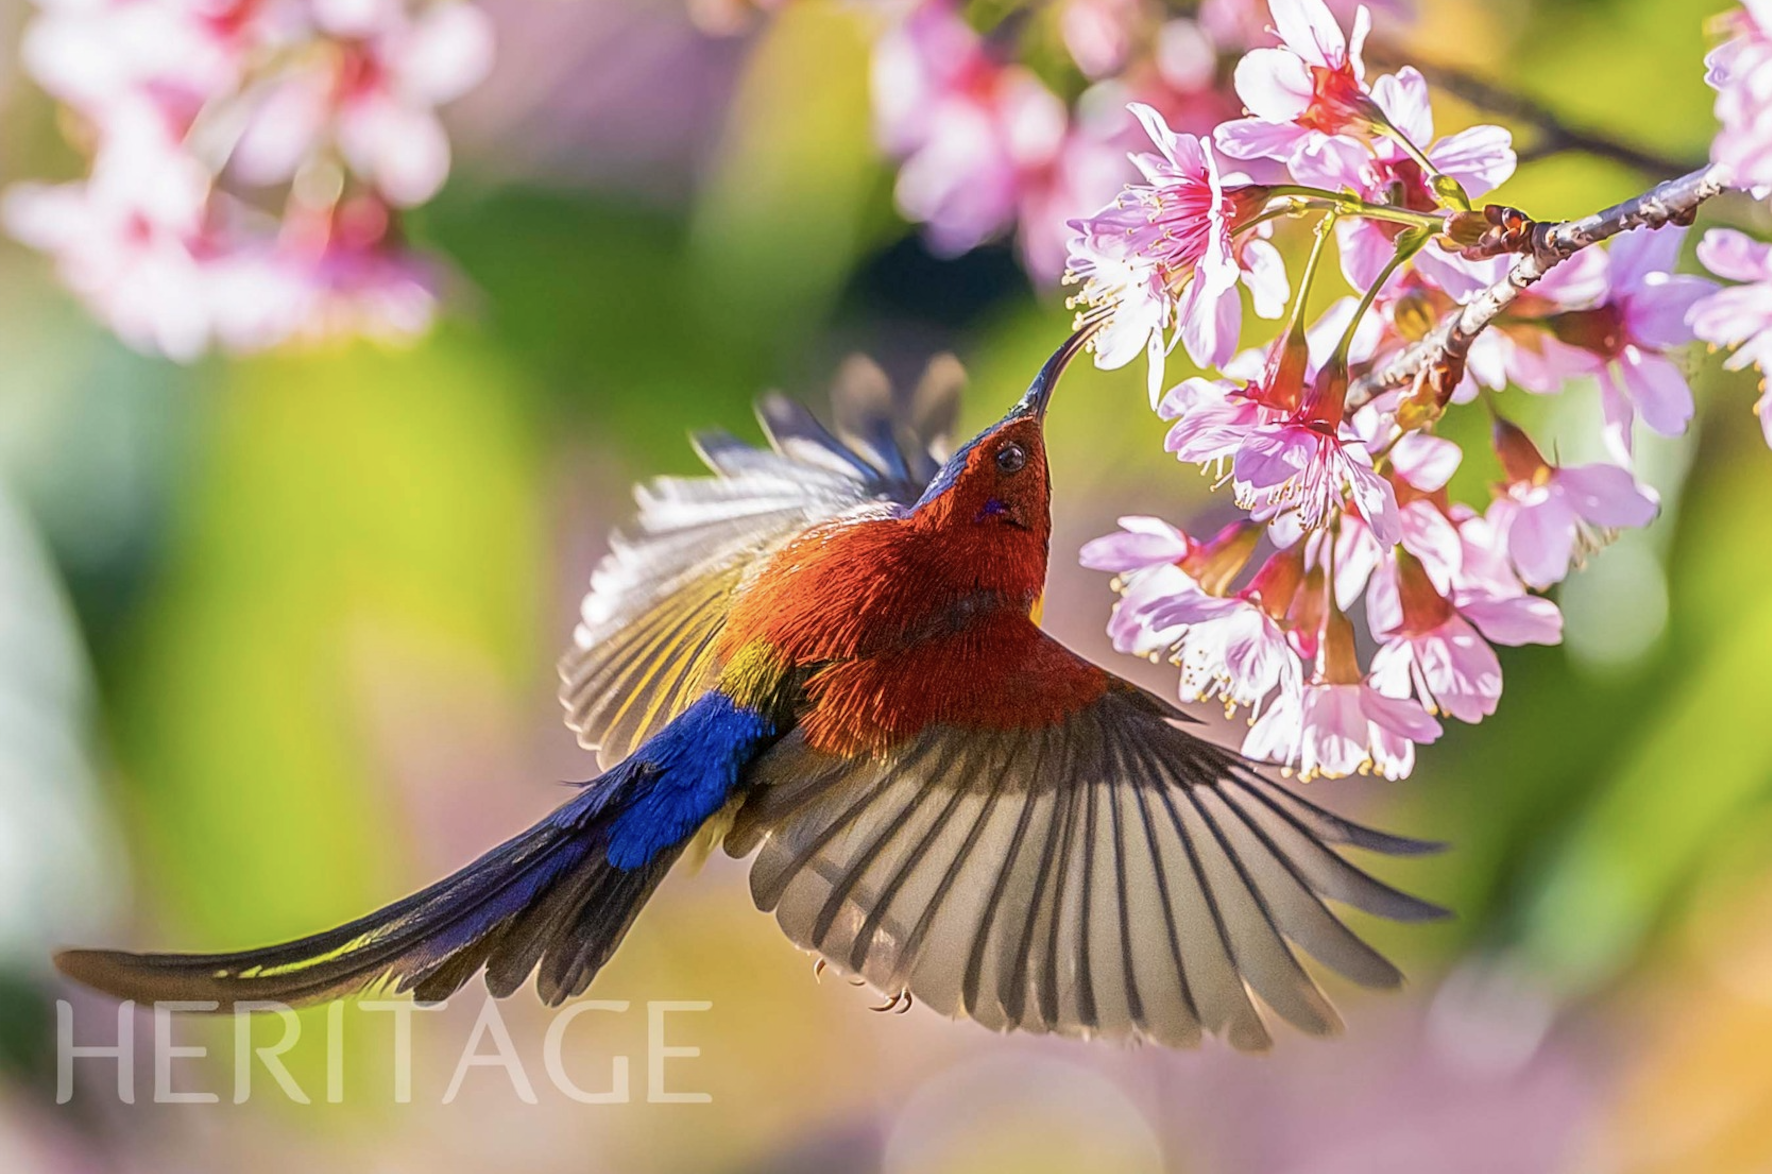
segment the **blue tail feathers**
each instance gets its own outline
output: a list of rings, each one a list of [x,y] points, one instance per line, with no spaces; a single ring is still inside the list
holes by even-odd
[[[589,784],[544,820],[423,891],[337,929],[277,946],[231,954],[131,954],[117,951],[73,950],[58,954],[56,964],[69,977],[124,999],[214,1001],[225,1012],[241,1001],[264,1000],[301,1004],[339,997],[386,982],[427,1002],[447,998],[484,968],[488,989],[499,998],[514,992],[534,972],[541,998],[551,1005],[583,992],[612,954],[634,919],[695,832],[730,799],[749,761],[777,736],[772,722],[715,692],[704,696],[622,763]]]

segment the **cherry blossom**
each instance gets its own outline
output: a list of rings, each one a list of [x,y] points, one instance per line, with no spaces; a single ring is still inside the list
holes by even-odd
[[[1555,643],[1561,638],[1561,617],[1553,603],[1525,595],[1493,596],[1468,590],[1449,596],[1430,578],[1424,565],[1405,550],[1388,556],[1373,575],[1367,597],[1368,619],[1374,635],[1383,643],[1370,661],[1373,686],[1390,697],[1417,697],[1428,711],[1472,724],[1495,712],[1502,692],[1501,664],[1490,644]]]
[[[1480,125],[1436,141],[1427,85],[1419,71],[1407,66],[1398,73],[1377,78],[1371,96],[1399,132],[1411,142],[1429,144],[1422,152],[1437,171],[1457,181],[1469,197],[1483,196],[1511,176],[1517,163],[1509,132],[1500,127]],[[1428,213],[1440,207],[1427,171],[1393,139],[1369,140],[1336,135],[1320,138],[1296,150],[1289,169],[1298,181],[1335,191],[1348,190],[1378,204],[1392,204]],[[1393,254],[1402,226],[1355,216],[1337,224],[1342,269],[1355,288],[1369,288]],[[1460,299],[1492,284],[1488,266],[1475,265],[1435,248],[1418,256],[1415,271]]]
[[[1573,561],[1605,544],[1610,530],[1647,525],[1660,509],[1655,491],[1638,483],[1628,469],[1606,464],[1560,467],[1550,464],[1521,429],[1499,418],[1495,425],[1495,446],[1507,477],[1502,495],[1491,505],[1488,517],[1523,581],[1531,587],[1543,589],[1564,579]]]
[[[1679,227],[1654,230],[1640,229],[1616,237],[1608,250],[1610,293],[1607,302],[1593,310],[1560,316],[1551,323],[1561,341],[1586,349],[1601,361],[1599,377],[1607,443],[1619,461],[1630,460],[1633,425],[1639,416],[1649,429],[1665,437],[1683,433],[1693,414],[1692,396],[1682,365],[1668,354],[1687,345],[1695,338],[1685,319],[1692,305],[1717,287],[1701,276],[1672,273],[1686,231]]]
[[[1264,158],[1288,160],[1335,134],[1366,134],[1385,117],[1366,86],[1361,51],[1371,25],[1368,10],[1362,5],[1355,10],[1351,36],[1345,33],[1323,0],[1269,0],[1273,25],[1284,47],[1253,49],[1240,60],[1235,73],[1236,90],[1252,117],[1221,124],[1214,136],[1224,153],[1243,159]]]
[[[1164,357],[1174,340],[1165,341],[1164,331],[1172,326],[1191,358],[1203,364],[1222,364],[1236,349],[1241,319],[1240,280],[1255,289],[1257,307],[1278,316],[1287,294],[1284,270],[1273,247],[1260,239],[1238,241],[1237,234],[1268,203],[1269,189],[1239,173],[1226,173],[1209,139],[1176,134],[1153,108],[1135,103],[1132,109],[1159,153],[1134,156],[1145,182],[1128,186],[1115,201],[1087,219],[1074,221],[1069,279],[1081,287],[1075,301],[1109,317],[1109,325],[1093,344],[1098,365],[1109,369],[1127,364],[1143,349],[1150,361],[1149,385],[1153,406],[1161,393]]]
[[[449,146],[435,110],[479,82],[491,63],[491,29],[483,11],[457,0],[408,7],[404,0],[48,0],[23,39],[27,69],[80,119],[78,145],[90,153],[89,175],[68,185],[19,184],[6,194],[3,220],[14,236],[52,255],[62,280],[129,345],[187,362],[215,345],[238,353],[347,333],[405,340],[427,327],[436,304],[437,266],[407,247],[394,211],[433,196],[449,170]]]
[[[399,2],[362,3],[357,0],[320,0],[313,5],[318,32],[337,39],[335,51],[317,54],[274,79],[256,105],[234,151],[233,166],[244,181],[256,185],[286,182],[309,160],[331,144],[351,169],[397,206],[412,206],[429,200],[441,186],[450,166],[449,142],[435,111],[477,85],[491,68],[492,38],[490,22],[481,10],[465,2],[441,2],[413,15]]]
[[[1413,770],[1416,744],[1434,742],[1442,732],[1439,724],[1416,700],[1386,695],[1360,673],[1355,653],[1351,624],[1339,610],[1331,608],[1325,622],[1316,674],[1297,692],[1283,692],[1251,728],[1243,744],[1244,754],[1295,770],[1302,781],[1371,772],[1393,779],[1405,778]]]
[[[896,203],[907,219],[922,225],[930,247],[942,256],[961,254],[1022,224],[1023,253],[1035,275],[1055,280],[1063,269],[1064,220],[1108,199],[1128,172],[1122,151],[1112,144],[1116,128],[1072,118],[1067,106],[1025,66],[1001,62],[947,0],[925,0],[875,43],[872,76],[876,133],[884,150],[902,160],[895,188]]]
[[[1763,374],[1772,368],[1772,246],[1760,243],[1733,229],[1714,229],[1707,232],[1698,247],[1698,260],[1717,276],[1744,283],[1712,293],[1693,304],[1686,321],[1697,337],[1716,346],[1736,348],[1724,365],[1731,370],[1755,364]],[[1768,444],[1772,446],[1772,396],[1763,388],[1755,408]]]
[[[1737,184],[1757,189],[1772,189],[1772,0],[1743,0],[1743,6],[1719,21],[1729,38],[1706,57],[1706,82],[1718,91],[1715,110],[1722,128],[1712,144],[1711,159],[1730,168]]]

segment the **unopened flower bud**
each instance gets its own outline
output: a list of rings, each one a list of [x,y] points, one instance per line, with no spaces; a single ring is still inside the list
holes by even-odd
[[[1226,594],[1230,585],[1242,572],[1259,541],[1263,529],[1261,525],[1247,519],[1229,523],[1210,540],[1197,546],[1179,562],[1179,566],[1209,594],[1220,596]]]
[[[1449,212],[1444,218],[1442,234],[1459,248],[1471,248],[1482,244],[1489,234],[1493,226],[1484,212],[1465,210]]]
[[[1398,427],[1406,432],[1425,428],[1439,419],[1465,375],[1466,363],[1463,355],[1442,354],[1419,371],[1411,388],[1399,402],[1395,417]]]
[[[1440,174],[1432,177],[1431,186],[1436,198],[1442,203],[1466,211],[1471,208],[1470,198],[1461,184],[1450,175]]]
[[[1525,431],[1506,419],[1496,415],[1492,428],[1492,444],[1509,484],[1543,484],[1550,476],[1552,468]]]

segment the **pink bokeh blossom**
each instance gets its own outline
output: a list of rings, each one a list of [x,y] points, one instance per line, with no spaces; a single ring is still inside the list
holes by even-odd
[[[1706,56],[1706,82],[1718,91],[1714,109],[1721,126],[1711,148],[1712,161],[1729,167],[1735,183],[1762,191],[1772,188],[1772,0],[1743,0],[1743,6],[1718,22],[1727,30],[1727,40]]]

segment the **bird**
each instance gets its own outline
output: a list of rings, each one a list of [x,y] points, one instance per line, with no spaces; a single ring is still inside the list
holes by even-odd
[[[440,1002],[482,972],[491,996],[506,998],[529,982],[548,1006],[585,993],[673,866],[715,845],[750,864],[752,900],[819,963],[900,1000],[993,1029],[1193,1048],[1211,1036],[1242,1052],[1268,1049],[1276,1020],[1318,1037],[1341,1031],[1341,1021],[1301,954],[1366,988],[1397,988],[1402,973],[1346,925],[1329,902],[1404,923],[1439,918],[1445,910],[1378,880],[1342,854],[1420,855],[1443,845],[1385,833],[1331,813],[1195,731],[1181,708],[1074,653],[1039,626],[1052,531],[1045,418],[1062,372],[1089,340],[1086,325],[1052,354],[1005,416],[949,454],[958,383],[950,358],[905,402],[865,360],[837,385],[832,427],[779,394],[758,403],[766,448],[717,432],[694,438],[709,476],[657,479],[638,490],[638,527],[616,535],[595,573],[561,671],[568,721],[601,770],[544,819],[431,886],[335,930],[238,953],[176,954],[70,948],[54,958],[64,976],[122,999],[304,1005],[382,988]]]

